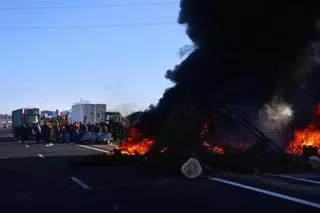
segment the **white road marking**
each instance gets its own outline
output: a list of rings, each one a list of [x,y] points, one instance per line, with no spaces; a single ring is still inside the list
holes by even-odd
[[[86,184],[77,178],[75,177],[70,177],[71,180],[79,185],[83,188],[85,189],[89,189],[92,187],[90,187]]]
[[[299,198],[293,197],[278,193],[266,190],[259,188],[254,187],[242,184],[235,182],[222,179],[219,178],[207,177],[210,180],[216,181],[222,183],[223,183],[241,188],[242,188],[260,193],[275,197],[282,199],[288,200],[294,202],[305,205],[313,207],[318,208],[320,209],[320,203],[317,203],[305,200]]]
[[[320,181],[317,181],[309,179],[296,177],[285,175],[284,175],[268,174],[266,175],[272,176],[284,178],[295,180],[296,180],[309,183],[318,184],[320,185]]]
[[[29,145],[25,145],[26,148],[30,148],[30,146]]]
[[[38,154],[39,157],[43,159],[47,159],[46,158],[44,155],[40,154]]]
[[[88,146],[82,145],[76,145],[80,147],[89,149],[101,152],[106,153],[111,153],[109,151],[101,149]]]

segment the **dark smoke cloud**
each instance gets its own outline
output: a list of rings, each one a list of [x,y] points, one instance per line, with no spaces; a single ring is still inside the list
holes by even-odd
[[[172,115],[176,108],[183,104],[195,107],[204,114],[223,104],[253,104],[259,106],[272,99],[275,94],[286,97],[296,85],[293,78],[294,67],[299,65],[304,56],[309,40],[315,38],[315,23],[320,13],[320,4],[313,0],[289,1],[261,0],[181,0],[181,9],[178,23],[186,25],[188,35],[194,43],[196,49],[179,65],[167,72],[166,77],[176,85],[166,91],[155,108],[144,113],[141,119],[140,127],[145,129],[146,133],[156,134],[160,127],[165,128],[166,118]],[[193,120],[190,118],[186,118],[186,122]],[[180,111],[182,118],[184,113]]]
[[[222,86],[243,79],[258,82],[251,88],[257,88],[260,96],[264,99],[268,99],[276,92],[285,92],[291,84],[292,70],[298,59],[299,55],[303,55],[306,46],[314,34],[314,25],[319,13],[319,3],[310,0],[302,1],[247,0],[243,1],[231,0],[182,0],[179,23],[187,25],[187,32],[189,36],[199,49],[176,70],[173,80],[178,83],[184,84],[189,81],[193,81],[194,85],[202,84],[200,88],[207,89],[210,94]]]

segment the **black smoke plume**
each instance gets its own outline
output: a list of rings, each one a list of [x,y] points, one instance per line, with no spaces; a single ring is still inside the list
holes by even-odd
[[[172,70],[167,71],[166,78],[175,83],[174,87],[168,89],[155,107],[143,113],[138,126],[148,135],[154,135],[159,136],[158,143],[171,143],[191,148],[194,143],[198,143],[199,133],[203,119],[216,108],[225,104],[243,104],[254,105],[258,108],[271,99],[275,94],[288,99],[299,83],[295,77],[295,68],[304,61],[308,44],[316,35],[315,23],[317,22],[320,12],[320,2],[309,0],[294,1],[282,0],[187,0],[181,0],[181,8],[178,22],[186,26],[186,32],[193,42],[196,48],[184,61]],[[158,135],[171,135],[170,139]]]

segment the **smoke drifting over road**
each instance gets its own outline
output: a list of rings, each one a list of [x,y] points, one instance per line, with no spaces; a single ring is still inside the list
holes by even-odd
[[[315,25],[320,13],[320,3],[311,0],[297,1],[253,0],[240,1],[236,0],[181,0],[181,9],[178,23],[186,25],[188,35],[194,43],[196,49],[179,65],[172,70],[167,71],[166,78],[173,82],[175,86],[167,90],[155,108],[145,113],[141,119],[141,127],[145,129],[146,133],[155,134],[168,128],[167,122],[176,122],[176,128],[190,129],[201,125],[202,119],[212,112],[215,108],[225,104],[243,104],[254,105],[260,108],[266,103],[272,100],[275,95],[281,97],[286,101],[291,95],[293,90],[301,85],[300,78],[296,79],[296,69],[304,63],[306,56],[306,49],[310,42],[316,35]],[[187,134],[189,138],[195,138],[200,127]],[[177,117],[174,121],[169,120],[173,117]]]

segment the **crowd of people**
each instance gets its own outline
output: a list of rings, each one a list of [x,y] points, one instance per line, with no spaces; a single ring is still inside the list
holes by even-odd
[[[29,138],[30,129],[36,137],[35,138],[37,143],[43,142],[48,143],[52,142],[63,143],[76,142],[80,142],[84,136],[88,133],[96,133],[96,135],[101,134],[110,134],[114,140],[121,139],[124,135],[124,128],[121,124],[117,123],[112,123],[106,122],[85,124],[81,122],[76,122],[72,124],[63,124],[57,123],[45,122],[41,124],[40,123],[34,124],[31,128],[26,124],[22,127],[21,132],[21,141],[23,142]]]

